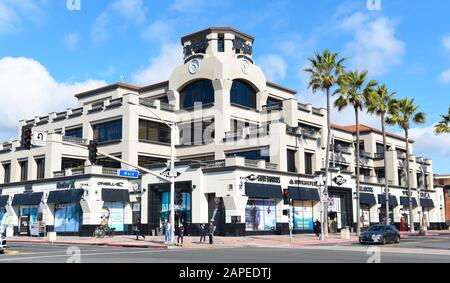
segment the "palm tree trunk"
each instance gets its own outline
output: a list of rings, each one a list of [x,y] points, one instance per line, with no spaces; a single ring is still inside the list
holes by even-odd
[[[409,138],[409,134],[408,129],[405,129],[406,145],[407,156],[406,157],[406,173],[408,193],[409,203],[409,211],[410,227],[410,231],[413,232],[415,231],[414,224],[413,206],[412,201],[412,194],[410,180],[410,163]],[[420,201],[420,200],[421,199],[417,200]]]
[[[356,213],[357,215],[356,220],[357,218],[356,225],[356,233],[358,237],[360,234],[361,229],[360,218],[361,218],[360,211],[360,160],[360,150],[359,143],[360,145],[359,117],[358,109],[356,106],[355,110],[356,130],[356,183],[357,181],[356,190]]]
[[[327,88],[327,141],[326,145],[325,172],[325,184],[324,189],[327,194],[328,194],[328,190],[329,174],[329,161],[330,155],[331,133],[331,109],[330,104],[331,106],[330,90],[331,89]],[[328,203],[324,203],[323,221],[324,225],[323,234],[326,238],[328,235]]]
[[[391,224],[389,222],[389,190],[387,174],[387,160],[386,162],[387,156],[387,142],[385,126],[385,115],[383,112],[381,115],[381,121],[383,136],[384,157],[384,161],[385,189],[385,203],[386,215],[385,224],[387,225]]]

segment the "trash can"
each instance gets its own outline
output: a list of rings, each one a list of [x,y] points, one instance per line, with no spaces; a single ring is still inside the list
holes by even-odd
[[[347,227],[341,230],[341,238],[342,240],[346,240],[350,239],[350,231],[349,227]]]
[[[47,233],[48,237],[48,241],[53,243],[54,242],[57,240],[57,233],[55,232],[49,232]]]

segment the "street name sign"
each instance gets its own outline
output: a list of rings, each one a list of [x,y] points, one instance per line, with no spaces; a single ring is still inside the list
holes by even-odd
[[[139,178],[139,171],[122,170],[119,171],[119,175],[120,177],[133,178]]]

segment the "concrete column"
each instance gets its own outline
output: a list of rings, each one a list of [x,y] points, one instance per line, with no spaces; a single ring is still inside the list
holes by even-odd
[[[122,158],[132,164],[138,164],[139,135],[139,96],[136,94],[131,94],[124,96],[124,105],[125,109],[124,113],[122,117],[122,140],[123,145]],[[123,165],[126,169],[130,170],[134,169],[127,165]]]
[[[232,84],[232,80],[225,79],[223,80],[214,80],[213,84],[215,92],[215,98],[214,109],[216,110],[215,119],[215,144],[221,144],[225,136],[225,132],[231,131],[230,119],[231,119],[229,108],[230,102],[230,93]]]
[[[286,125],[282,123],[277,122],[270,125],[270,131],[272,139],[270,145],[270,162],[279,165],[279,171],[287,171],[287,147],[286,140],[287,142],[286,133]]]
[[[291,127],[297,127],[298,125],[298,104],[297,100],[293,99],[283,100],[283,108],[282,115],[284,118],[287,125]]]

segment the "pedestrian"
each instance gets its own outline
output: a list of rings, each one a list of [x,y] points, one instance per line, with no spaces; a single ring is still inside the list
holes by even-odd
[[[139,240],[139,236],[143,237],[144,241],[145,239],[144,231],[143,227],[144,229],[142,222],[141,224],[141,219],[138,219],[137,226],[136,236],[136,240]]]
[[[206,237],[207,231],[206,224],[204,223],[202,223],[200,227],[200,243],[202,243],[202,240],[204,244],[206,241]]]
[[[209,241],[211,246],[214,242],[214,238],[213,240],[215,229],[214,221],[211,221],[209,227]]]
[[[168,221],[166,221],[165,228],[165,244],[170,244],[171,242],[171,223]]]
[[[321,223],[317,218],[316,221],[314,223],[314,228],[313,226],[314,232],[315,233],[317,237],[319,237],[321,233]]]
[[[181,240],[181,246],[183,245],[183,241],[185,230],[183,223],[180,223],[178,230],[178,236],[177,243],[179,246],[180,242],[180,238]]]

